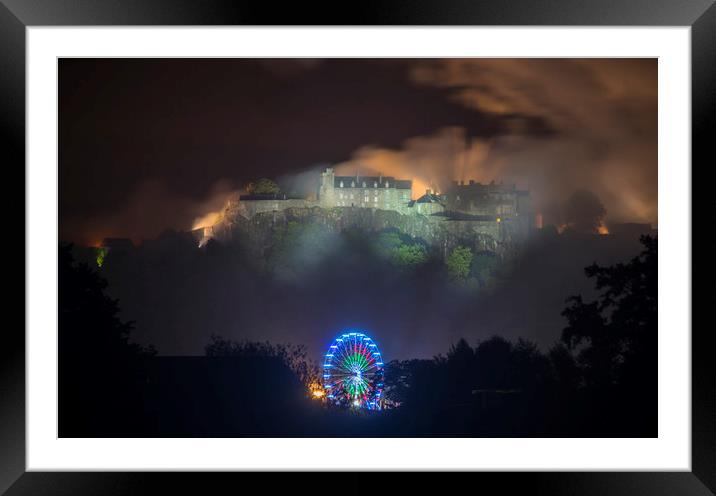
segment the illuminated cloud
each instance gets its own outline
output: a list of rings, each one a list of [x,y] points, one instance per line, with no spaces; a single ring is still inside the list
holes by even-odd
[[[551,203],[560,202],[575,189],[593,190],[606,203],[610,220],[657,222],[657,60],[650,59],[443,59],[420,61],[411,68],[410,76],[415,83],[447,89],[449,98],[467,107],[486,112],[515,118],[511,131],[486,143],[489,149],[482,163],[483,174],[529,185],[542,207],[549,210]],[[535,136],[520,130],[520,116],[538,117],[547,123],[554,132],[543,136]]]

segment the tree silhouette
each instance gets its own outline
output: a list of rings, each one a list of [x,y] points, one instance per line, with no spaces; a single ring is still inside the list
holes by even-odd
[[[156,353],[152,347],[145,348],[128,340],[133,324],[121,321],[118,317],[119,309],[117,302],[105,294],[106,281],[85,263],[74,263],[71,245],[61,245],[59,249],[58,283],[59,416],[60,435],[81,436],[96,429],[96,425],[110,423],[118,416],[122,417],[120,425],[129,426],[132,421],[121,413],[141,402],[140,389],[143,378],[143,359]]]
[[[276,358],[286,365],[308,389],[313,389],[320,384],[320,376],[318,364],[313,360],[309,358],[306,347],[302,345],[284,344],[274,344],[267,342],[241,341],[237,342],[212,334],[210,343],[205,346],[206,357],[233,357]]]
[[[656,378],[657,342],[657,239],[644,235],[641,239],[644,249],[641,254],[625,264],[620,263],[610,267],[603,267],[593,264],[585,269],[587,277],[596,278],[596,288],[603,293],[593,302],[584,302],[581,296],[573,296],[568,299],[570,305],[562,312],[569,322],[563,332],[562,340],[570,349],[578,352],[578,361],[583,370],[587,385],[604,386],[619,384],[642,388],[655,388]]]

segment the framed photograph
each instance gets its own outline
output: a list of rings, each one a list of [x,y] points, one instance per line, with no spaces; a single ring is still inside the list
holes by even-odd
[[[561,494],[710,494],[716,490],[714,413],[704,329],[692,324],[692,163],[714,159],[710,145],[716,78],[716,8],[711,1],[599,2],[417,2],[358,6],[351,15],[220,2],[90,3],[4,0],[0,6],[3,122],[7,163],[25,185],[25,326],[7,326],[11,341],[2,372],[3,409],[1,490],[14,494],[153,493],[176,483],[183,491],[203,491],[212,472],[291,471],[467,471],[503,489]],[[191,477],[150,472],[195,472]]]

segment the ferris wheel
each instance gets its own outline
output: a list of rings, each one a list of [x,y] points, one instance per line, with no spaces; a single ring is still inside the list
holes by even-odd
[[[374,410],[381,408],[382,402],[384,371],[382,356],[375,342],[363,332],[348,332],[340,335],[333,341],[325,355],[323,367],[323,381],[327,399],[337,405]]]

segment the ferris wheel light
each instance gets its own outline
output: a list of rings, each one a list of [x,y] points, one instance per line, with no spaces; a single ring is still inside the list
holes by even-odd
[[[323,382],[327,398],[339,405],[350,406],[372,410],[380,408],[378,401],[381,391],[375,384],[382,383],[384,371],[382,359],[377,346],[370,337],[356,328],[356,330],[346,330],[344,334],[340,334],[329,347],[325,355]]]

